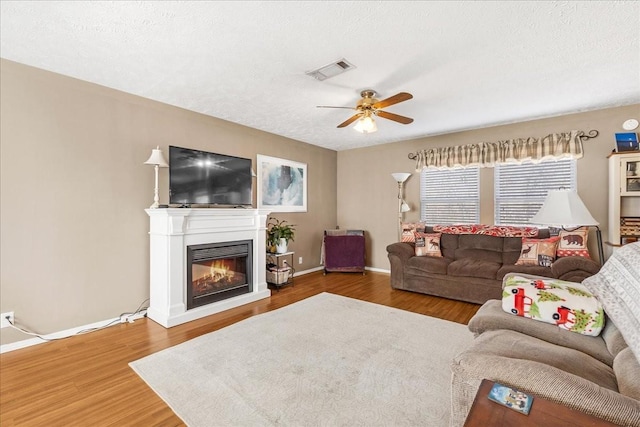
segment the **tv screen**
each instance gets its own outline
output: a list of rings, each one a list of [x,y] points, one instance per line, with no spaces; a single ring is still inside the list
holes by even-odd
[[[251,160],[237,157],[178,147],[170,145],[169,150],[170,196],[170,204],[190,205],[194,204],[228,206],[252,206],[252,183]]]

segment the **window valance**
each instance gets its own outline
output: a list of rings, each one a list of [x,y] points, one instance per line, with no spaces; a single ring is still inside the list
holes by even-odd
[[[426,167],[449,168],[470,166],[491,167],[498,163],[507,163],[529,161],[537,162],[547,159],[554,159],[569,158],[578,159],[583,156],[583,140],[598,136],[598,130],[591,130],[587,135],[582,131],[573,130],[568,132],[550,134],[541,138],[530,137],[494,142],[485,142],[456,146],[427,149],[409,154],[409,158],[416,161],[416,170],[419,171]]]

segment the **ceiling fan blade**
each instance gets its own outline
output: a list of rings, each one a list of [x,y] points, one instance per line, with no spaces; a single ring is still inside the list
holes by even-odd
[[[356,114],[337,126],[339,128],[345,127],[357,120],[362,114]]]
[[[349,107],[333,106],[315,106],[318,108],[331,108],[348,109],[354,110],[357,108],[353,107]]]
[[[413,120],[414,119],[383,111],[378,110],[376,113],[379,116],[383,118],[398,122],[404,124],[409,124],[413,122]]]
[[[388,98],[375,103],[371,106],[375,109],[379,109],[408,100],[414,98],[410,93],[402,92]]]

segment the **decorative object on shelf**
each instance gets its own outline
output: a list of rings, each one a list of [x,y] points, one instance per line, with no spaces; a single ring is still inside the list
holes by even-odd
[[[575,190],[563,189],[549,190],[546,198],[540,210],[531,218],[530,223],[564,228],[565,229],[578,229],[582,227],[595,227],[598,246],[598,251],[599,261],[602,266],[604,259],[601,232],[598,221],[594,219]]]
[[[165,159],[158,145],[156,149],[152,149],[152,152],[148,160],[143,163],[145,164],[154,165],[155,175],[154,203],[150,207],[151,209],[155,209],[159,207],[159,195],[158,176],[160,167],[165,168],[169,167],[169,165]]]
[[[278,220],[275,218],[270,218],[267,224],[267,246],[270,251],[281,254],[286,253],[289,241],[294,241],[296,224],[287,224],[285,220]]]
[[[638,137],[637,133],[630,132],[630,133],[615,133],[616,145],[616,151],[618,152],[639,151],[639,146]]]
[[[258,177],[257,196],[258,209],[264,208],[269,209],[273,212],[307,212],[307,164],[258,154],[257,157],[257,173]]]
[[[637,129],[640,124],[639,120],[633,119],[628,119],[622,124],[622,128],[625,130],[629,131]]]
[[[412,175],[409,173],[391,173],[392,176],[396,181],[398,185],[398,235],[398,240],[402,239],[401,238],[403,217],[403,213],[410,211],[410,207],[403,199],[403,188],[404,182]]]
[[[550,134],[540,138],[533,137],[512,139],[495,142],[482,142],[458,146],[442,147],[424,149],[408,155],[409,159],[416,161],[416,172],[430,166],[442,168],[471,165],[485,167],[490,167],[500,163],[512,162],[520,162],[528,160],[539,160],[545,158],[569,158],[578,159],[583,157],[583,142],[589,139],[597,137],[599,133],[597,130],[583,131],[574,130],[567,132]]]

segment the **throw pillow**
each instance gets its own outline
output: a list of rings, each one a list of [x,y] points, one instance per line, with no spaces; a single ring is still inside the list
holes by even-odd
[[[599,299],[603,306],[607,315],[615,324],[638,361],[640,358],[640,298],[637,297],[640,293],[640,242],[625,245],[615,251],[596,275],[589,277],[581,283]]]
[[[415,231],[419,231],[423,232],[425,228],[425,224],[420,222],[416,223],[402,223],[402,227],[401,242],[406,242],[411,243],[415,242]]]
[[[562,230],[559,234],[560,239],[558,245],[556,255],[558,257],[575,256],[579,256],[591,259],[588,249],[587,244],[589,230],[586,226],[573,231]]]
[[[550,267],[553,262],[556,258],[556,250],[560,237],[556,236],[545,239],[536,239],[522,238],[522,247],[520,256],[515,265],[536,265]]]
[[[503,283],[502,307],[504,311],[520,316],[547,323],[554,324],[563,329],[585,335],[596,336],[602,331],[605,321],[604,309],[600,302],[583,284],[538,276],[522,275],[512,273],[505,276]]]
[[[415,231],[415,256],[423,256],[442,257],[440,246],[440,241],[441,233],[427,233]]]

